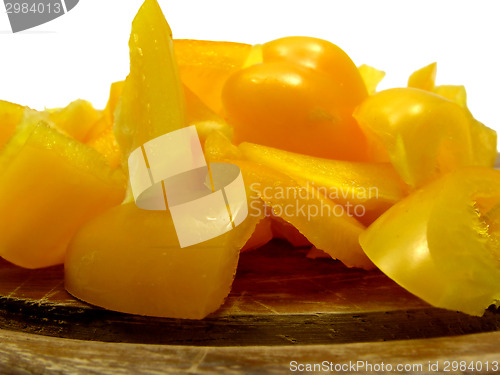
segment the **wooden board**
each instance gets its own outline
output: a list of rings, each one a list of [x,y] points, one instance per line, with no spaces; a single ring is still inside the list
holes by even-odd
[[[500,358],[499,350],[500,332],[430,339],[348,344],[227,347],[183,346],[106,343],[95,341],[84,341],[56,338],[4,330],[0,330],[0,374],[38,374],[42,375],[77,374],[113,374],[177,375],[182,374],[215,375],[228,374],[232,375],[265,374],[275,375],[292,374],[289,364],[293,361],[300,363],[319,363],[326,361],[336,364],[362,363],[377,364],[385,363],[395,366],[399,364],[411,366],[409,371],[392,373],[396,374],[436,375],[441,374],[450,375],[458,372],[445,371],[446,361],[454,361],[483,366],[483,371],[467,371],[462,373],[473,374],[499,374],[492,368]],[[370,372],[361,370],[357,372],[349,371],[315,372],[317,374],[386,374],[387,372]],[[430,364],[434,365],[433,371],[428,371]],[[439,364],[439,369],[434,372],[435,364]],[[491,371],[485,371],[488,364]],[[309,374],[313,372],[296,372]]]
[[[336,344],[408,340],[500,331],[500,313],[491,309],[482,317],[471,317],[460,313],[433,308],[404,290],[378,271],[368,272],[356,269],[347,269],[341,263],[328,259],[307,260],[305,249],[294,249],[284,242],[274,241],[262,248],[242,255],[232,292],[220,310],[202,321],[155,318],[130,315],[104,310],[74,299],[64,290],[62,266],[39,270],[25,270],[0,260],[0,329],[55,337],[94,341],[215,347],[222,346],[264,346]]]

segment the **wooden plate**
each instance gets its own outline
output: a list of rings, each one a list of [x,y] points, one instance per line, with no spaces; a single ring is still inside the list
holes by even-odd
[[[222,346],[262,346],[354,343],[444,337],[500,330],[500,314],[492,308],[482,317],[472,317],[456,312],[433,308],[404,290],[379,271],[368,272],[356,269],[348,269],[339,262],[328,259],[306,259],[306,249],[294,249],[284,242],[274,241],[261,249],[242,254],[232,292],[220,310],[203,320],[198,321],[144,317],[114,312],[91,306],[72,297],[64,289],[62,266],[38,270],[26,270],[12,265],[5,261],[0,260],[0,329],[23,332],[55,337],[96,341],[217,347]]]

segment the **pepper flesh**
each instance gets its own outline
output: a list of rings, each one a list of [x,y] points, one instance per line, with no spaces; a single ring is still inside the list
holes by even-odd
[[[267,43],[262,46],[263,62],[238,71],[228,78],[223,89],[222,98],[228,122],[234,127],[234,140],[237,144],[246,141],[313,156],[346,160],[366,160],[366,142],[363,134],[352,115],[353,110],[367,95],[366,88],[357,68],[347,55],[338,47],[328,42],[316,38],[296,37],[288,37]]]
[[[434,306],[460,311],[473,315],[482,315],[487,307],[493,303],[500,304],[500,232],[498,228],[500,199],[500,171],[482,167],[464,167],[443,176],[415,192],[392,207],[370,226],[360,237],[360,244],[367,255],[382,271],[406,289]]]
[[[344,207],[327,198],[324,194],[313,186],[306,186],[302,185],[292,178],[274,169],[246,160],[242,151],[219,133],[213,133],[207,140],[205,144],[205,154],[209,162],[226,162],[233,163],[239,166],[243,175],[249,198],[249,217],[265,214],[266,208],[261,205],[263,201],[273,215],[292,225],[315,246],[326,252],[332,257],[341,261],[348,267],[357,267],[367,269],[373,269],[373,265],[367,258],[359,246],[358,238],[365,226],[348,214]],[[293,231],[285,230],[290,237],[299,240]]]
[[[196,95],[213,111],[219,115],[223,115],[223,108],[221,98],[221,94],[224,83],[231,74],[243,67],[249,57],[252,50],[252,46],[248,44],[231,42],[219,42],[203,40],[174,39],[174,50],[182,82]]]
[[[43,122],[35,123],[26,122],[19,125],[15,133],[0,155],[0,256],[13,263],[26,268],[41,268],[63,263],[68,244],[73,235],[83,223],[105,210],[121,202],[125,192],[125,177],[120,170],[111,170],[102,156],[89,147],[66,136]]]
[[[120,101],[118,105],[116,123],[114,130],[115,135],[126,160],[133,150],[150,140],[183,127],[186,125],[185,103],[181,81],[173,50],[172,33],[156,1],[147,0],[134,20],[129,44],[130,54],[130,73],[125,82]]]
[[[404,181],[412,187],[419,187],[432,180],[440,174],[451,171],[461,166],[474,165],[493,166],[496,154],[496,133],[474,119],[468,110],[445,98],[430,92],[413,88],[396,88],[382,91],[366,99],[354,112],[355,117],[369,139],[374,151],[373,157],[381,162],[389,159]]]
[[[407,194],[407,187],[392,166],[387,163],[368,163],[334,160],[311,157],[265,146],[244,142],[238,146],[242,153],[247,159],[288,175],[303,186],[316,188],[323,192],[328,198],[345,207],[352,216],[366,225],[370,223],[391,206]]]
[[[25,108],[20,105],[1,100],[0,101],[0,150],[2,149],[9,139],[13,134],[17,125],[21,122]]]

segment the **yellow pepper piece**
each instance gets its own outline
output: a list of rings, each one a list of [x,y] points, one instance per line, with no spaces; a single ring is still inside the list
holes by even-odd
[[[474,315],[482,315],[485,309],[492,303],[500,304],[500,233],[498,225],[499,220],[500,186],[500,171],[482,167],[465,167],[443,176],[432,183],[415,192],[392,207],[368,228],[360,237],[360,242],[363,249],[373,262],[386,274],[406,289],[434,306],[463,312]]]
[[[342,261],[346,266],[372,269],[373,265],[367,258],[359,246],[358,237],[365,227],[353,217],[349,216],[344,208],[324,196],[321,191],[312,186],[302,186],[293,179],[273,169],[238,157],[238,148],[220,134],[212,133],[205,143],[205,154],[208,161],[222,161],[236,164],[241,168],[249,199],[249,217],[257,217],[261,214],[266,214],[262,209],[261,200],[272,210],[272,214],[292,225],[315,246],[330,254],[333,258]],[[230,158],[234,154],[236,158]]]
[[[297,247],[310,247],[311,245],[310,241],[291,224],[282,219],[278,217],[273,217],[271,227],[274,238],[279,238],[284,239],[289,242],[292,246]],[[331,256],[323,252],[327,258],[331,258]]]
[[[464,86],[458,85],[440,85],[436,86],[435,83],[437,71],[437,63],[432,63],[412,73],[408,81],[408,87],[418,88],[426,91],[433,92],[450,100],[456,103],[462,107],[467,109],[466,100],[466,91]]]
[[[125,81],[118,81],[111,84],[109,96],[105,109],[102,112],[100,117],[94,124],[90,130],[86,138],[86,143],[91,143],[100,137],[102,133],[108,132],[108,128],[113,128],[114,120],[114,113],[118,105],[124,87]]]
[[[86,144],[94,149],[104,156],[106,160],[111,168],[115,168],[120,167],[123,163],[123,158],[121,150],[118,144],[114,135],[112,127],[108,127],[100,133],[98,137],[89,140]]]
[[[174,39],[174,49],[182,81],[191,90],[212,110],[219,115],[223,115],[221,96],[222,88],[228,77],[234,72],[242,68],[250,54],[252,46],[248,44],[229,42],[221,42],[202,40]]]
[[[63,108],[54,110],[49,110],[49,118],[57,127],[59,129],[73,138],[81,142],[85,142],[91,129],[101,116],[101,111],[95,110],[91,103],[85,100],[79,99],[72,102],[67,106]]]
[[[247,251],[259,248],[263,246],[273,239],[272,225],[272,221],[270,217],[263,217],[257,224],[254,231],[249,240],[245,244],[241,250],[241,252]]]
[[[376,91],[378,85],[382,80],[385,76],[385,72],[365,64],[363,64],[357,68],[364,82],[367,89],[369,95],[373,95]]]
[[[1,150],[13,134],[17,125],[20,123],[23,117],[23,114],[26,107],[16,104],[1,100],[0,101],[0,150]]]
[[[220,132],[231,139],[233,135],[233,130],[231,126],[229,126],[225,120],[214,112],[207,106],[203,103],[199,97],[191,91],[188,87],[184,85],[184,92],[186,101],[187,113],[187,119],[188,125],[195,125],[199,137],[202,144],[203,145],[207,137],[215,130]]]
[[[471,113],[467,110],[469,118],[470,130],[474,163],[474,165],[480,165],[494,167],[497,155],[497,135],[496,131],[490,128],[473,118]]]
[[[456,103],[462,107],[467,109],[467,96],[465,87],[461,85],[439,85],[434,88],[433,92],[446,98]]]
[[[205,149],[205,157],[208,162],[216,162],[224,160],[233,160],[244,159],[243,153],[238,147],[231,143],[230,139],[228,138],[222,133],[218,131],[213,131],[208,137],[205,142],[204,151]]]
[[[407,188],[393,167],[389,164],[352,162],[317,158],[260,145],[244,142],[238,146],[245,158],[256,163],[264,165],[289,176],[305,187],[309,186],[319,189],[324,195],[345,207],[352,216],[366,224],[370,223],[387,209],[407,194]]]
[[[434,62],[418,70],[411,74],[408,81],[408,87],[416,88],[432,92],[434,89],[437,70],[437,63]]]
[[[313,188],[306,188],[297,183],[292,179],[273,170],[249,161],[238,160],[233,162],[241,168],[247,188],[250,189],[252,199],[250,205],[249,216],[256,216],[262,212],[260,206],[252,204],[258,196],[268,206],[272,209],[274,215],[279,217],[291,224],[310,241],[313,245],[329,254],[332,258],[341,260],[346,266],[367,269],[374,269],[373,265],[362,251],[358,242],[358,237],[364,231],[364,226],[355,219],[347,214],[346,210],[341,206],[328,199],[319,191]]]
[[[186,122],[184,94],[173,50],[172,33],[157,2],[153,0],[146,0],[134,20],[129,44],[130,52],[130,74],[126,78],[121,99],[118,105],[114,133],[126,160],[130,152],[152,139],[185,126]]]
[[[457,104],[463,108],[469,118],[469,124],[472,147],[473,159],[473,165],[478,165],[493,166],[495,161],[497,152],[496,148],[497,138],[496,132],[474,119],[467,107],[467,97],[465,87],[458,85],[447,85],[435,86],[435,82],[437,67],[435,62],[413,73],[410,77],[408,86],[418,88],[435,93]]]
[[[190,319],[200,319],[219,308],[230,290],[238,260],[239,249],[244,245],[254,230],[257,218],[249,218],[237,227],[223,235],[197,245],[184,248],[179,247],[172,220],[169,213],[164,211],[148,211],[137,208],[136,204],[132,202],[112,209],[90,222],[79,231],[73,240],[65,262],[65,286],[70,293],[90,303],[113,310],[144,315]]]
[[[468,111],[457,104],[433,93],[413,88],[396,88],[382,91],[368,98],[356,109],[354,116],[365,133],[371,144],[375,144],[377,148],[385,150],[391,162],[406,183],[412,187],[419,187],[443,173],[451,171],[461,166],[472,165],[481,165],[492,166],[496,153],[496,133],[475,120]]]
[[[255,44],[257,45],[253,45],[249,53],[245,62],[241,68],[243,69],[248,67],[252,65],[259,64],[263,62],[263,46],[260,44]]]
[[[114,135],[113,129],[114,119],[114,113],[119,102],[124,87],[125,81],[118,81],[113,83],[112,83],[108,100],[105,108],[102,112],[100,117],[93,125],[86,139],[86,143],[104,156],[112,168],[120,166],[123,162],[123,155]]]
[[[62,263],[67,246],[72,236],[83,223],[108,208],[120,203],[125,194],[125,177],[121,171],[111,171],[99,154],[85,145],[69,138],[42,122],[33,124],[27,123],[20,126],[0,156],[0,256],[15,264],[29,268],[40,268]]]

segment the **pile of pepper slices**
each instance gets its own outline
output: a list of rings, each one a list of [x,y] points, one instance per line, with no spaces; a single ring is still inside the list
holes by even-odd
[[[215,254],[230,259],[211,274],[220,294],[208,302],[188,288],[174,296],[168,291],[170,280],[144,282],[139,275],[161,259],[153,256],[136,272],[137,280],[129,275],[134,266],[128,263],[126,280],[108,280],[110,293],[95,290],[104,279],[93,270],[114,266],[98,252],[104,242],[107,249],[133,243],[139,259],[156,236],[147,230],[149,238],[139,238],[141,231],[123,234],[128,240],[119,239],[109,228],[118,228],[118,220],[153,223],[155,213],[138,212],[129,193],[123,204],[75,229],[66,258],[66,286],[73,295],[97,305],[125,312],[185,318],[201,318],[218,308],[229,291],[240,250],[252,250],[279,236],[298,246],[311,245],[350,267],[371,269],[375,266],[412,293],[435,306],[481,316],[488,306],[500,302],[500,171],[495,170],[497,133],[475,119],[467,108],[464,86],[435,86],[436,64],[431,64],[411,74],[407,87],[375,91],[385,73],[365,65],[357,67],[343,50],[328,41],[309,37],[286,37],[256,46],[237,43],[171,39],[171,33],[156,0],[146,0],[133,23],[130,45],[131,71],[125,82],[115,82],[105,114],[89,125],[92,142],[85,143],[99,152],[111,168],[127,173],[127,158],[131,151],[152,139],[188,125],[196,125],[208,162],[231,162],[241,167],[251,210],[247,223],[210,246],[232,250]],[[205,281],[189,271],[185,280],[192,280],[192,289],[201,288]],[[170,259],[170,267],[196,263],[195,248],[185,263]],[[145,306],[150,301],[163,298],[165,305]],[[176,237],[157,239],[162,246]],[[152,285],[160,289],[151,295]],[[252,207],[260,212],[252,216]]]

